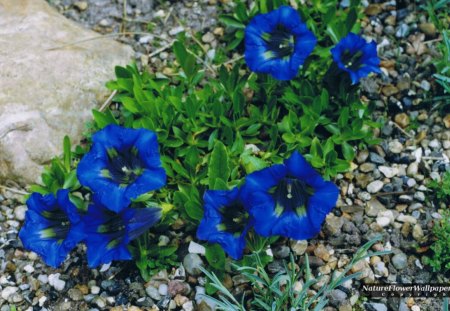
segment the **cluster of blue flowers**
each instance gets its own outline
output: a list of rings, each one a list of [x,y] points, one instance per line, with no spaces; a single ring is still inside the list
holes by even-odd
[[[87,211],[79,211],[72,202],[68,190],[60,190],[55,194],[42,195],[34,192],[27,202],[28,208],[24,225],[19,234],[24,246],[42,256],[47,264],[56,267],[62,263],[68,254],[78,243],[83,242],[87,245],[88,265],[93,267],[116,260],[132,259],[127,245],[146,231],[161,218],[160,209],[138,207],[132,201],[143,194],[162,188],[166,183],[166,173],[161,164],[156,133],[145,129],[130,129],[110,124],[93,135],[93,146],[77,165],[77,176],[80,184],[92,191],[92,199]],[[310,238],[318,234],[325,217],[335,205],[339,191],[334,183],[324,180],[298,152],[294,151],[284,162],[252,173],[246,176],[241,186],[228,190],[207,190],[204,195],[204,216],[197,230],[197,238],[220,244],[230,257],[237,259],[242,258],[246,243],[246,235],[250,229],[263,237],[280,236],[300,240]],[[245,30],[245,59],[251,71],[272,75],[277,80],[290,80],[296,77],[299,69],[314,49],[318,39],[309,31],[296,10],[286,5],[276,10],[255,16]],[[347,74],[353,85],[371,72],[380,73],[375,42],[368,43],[360,36],[349,32],[331,51],[335,66],[341,74]]]
[[[324,180],[318,172],[314,170],[301,154],[296,151],[282,164],[278,164],[252,173],[247,176],[242,186],[228,191],[222,190],[208,190],[204,196],[204,216],[197,231],[197,238],[220,244],[229,256],[235,259],[241,259],[246,243],[246,234],[252,228],[263,237],[276,236],[282,236],[298,240],[307,239],[317,235],[326,216],[335,205],[339,192],[337,187],[331,182]]]
[[[269,74],[278,80],[292,80],[297,74],[299,69],[314,49],[317,41],[313,33],[309,31],[296,10],[288,6],[281,6],[280,8],[265,14],[260,14],[254,17],[245,30],[245,60],[250,69],[255,72]],[[380,73],[379,64],[375,42],[367,43],[362,37],[349,32],[331,51],[334,62],[342,72],[349,74],[353,85],[371,72]]]
[[[84,214],[70,201],[69,190],[58,190],[56,197],[52,194],[42,195],[34,192],[28,200],[25,223],[19,234],[24,246],[40,255],[49,266],[58,267],[64,260],[70,251],[80,242],[85,242],[87,246],[88,266],[93,267],[116,260],[127,260],[132,258],[128,248],[129,242],[142,234],[161,218],[160,208],[151,208],[133,207],[130,201],[145,193],[161,188],[166,183],[166,172],[161,166],[156,134],[146,129],[129,129],[114,125],[110,125],[93,135],[93,144],[91,150],[82,158],[77,168],[77,176],[82,185],[91,189],[93,193],[93,200]]]

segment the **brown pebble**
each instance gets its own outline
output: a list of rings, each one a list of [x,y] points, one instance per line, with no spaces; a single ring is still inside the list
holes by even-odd
[[[377,15],[382,12],[382,10],[381,5],[377,4],[371,4],[365,9],[365,13],[370,16],[374,16]]]
[[[409,125],[410,121],[409,116],[405,113],[400,113],[396,115],[394,119],[395,123],[399,125],[401,128],[405,128]]]
[[[450,114],[448,114],[444,117],[443,121],[446,128],[450,128]]]
[[[393,85],[387,85],[382,88],[382,93],[386,96],[391,96],[397,94],[399,90]]]
[[[432,23],[423,23],[419,25],[420,30],[426,35],[432,37],[434,37],[436,34],[436,28],[434,24]]]

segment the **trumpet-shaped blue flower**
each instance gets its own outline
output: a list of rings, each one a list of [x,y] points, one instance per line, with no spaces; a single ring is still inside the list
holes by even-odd
[[[87,254],[89,267],[93,268],[101,264],[108,263],[114,260],[130,260],[132,257],[128,247],[129,242],[137,238],[157,222],[161,216],[161,212],[159,208],[126,208],[117,213],[110,210],[105,207],[94,197],[94,203],[89,206],[87,214],[83,217],[83,221],[86,234]]]
[[[283,164],[278,164],[252,173],[247,176],[244,184],[241,189],[243,200],[250,206],[249,211],[254,221],[254,230],[262,236],[269,236],[278,235],[298,240],[311,238],[320,232],[321,226],[326,216],[335,205],[338,195],[338,188],[331,182],[324,180],[296,150]]]
[[[353,85],[357,83],[361,78],[366,77],[370,72],[381,73],[379,66],[380,61],[377,55],[376,43],[374,41],[367,43],[365,39],[353,33],[350,33],[340,41],[331,51],[333,59],[339,68],[349,74]]]
[[[84,239],[84,235],[81,217],[73,203],[69,201],[68,190],[58,190],[56,198],[53,194],[43,195],[34,192],[27,201],[28,208],[25,218],[25,222],[19,233],[19,236],[25,248],[33,251],[42,257],[45,263],[56,268],[63,262],[70,251],[80,242]]]
[[[252,19],[245,30],[245,59],[247,64],[253,72],[271,74],[276,80],[289,80],[295,77],[300,67],[313,50],[317,41],[312,32],[308,30],[305,23],[303,23],[297,11],[288,6],[281,6],[281,7],[266,14],[259,14]]]
[[[229,191],[225,190],[209,190],[204,193],[204,216],[197,230],[197,237],[202,240],[206,240],[213,243],[219,243],[229,256],[235,259],[241,259],[245,245],[245,236],[250,226],[249,215],[240,198],[238,187]]]
[[[77,175],[81,184],[90,188],[100,200],[102,204],[113,211],[118,212],[129,205],[132,200],[145,193],[163,187],[166,181],[166,172],[161,166],[156,134],[150,130],[125,128],[115,125],[109,125],[93,135],[93,144],[91,149],[82,159],[78,165]]]

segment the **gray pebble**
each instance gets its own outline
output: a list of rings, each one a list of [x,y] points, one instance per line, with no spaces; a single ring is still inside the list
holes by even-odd
[[[402,23],[398,28],[397,26],[396,32],[395,34],[397,38],[402,38],[406,37],[409,33],[410,29],[408,25],[404,23]]]
[[[203,262],[199,255],[197,254],[188,254],[184,257],[183,262],[183,266],[184,266],[187,273],[194,276],[199,275],[201,274],[201,270],[198,268],[203,266]]]
[[[370,157],[370,161],[377,164],[384,164],[386,162],[385,159],[376,153],[372,152],[370,152],[369,157]]]
[[[151,298],[157,301],[161,300],[161,296],[158,290],[154,287],[150,285],[145,290],[147,295]]]
[[[392,262],[392,263],[397,270],[401,270],[405,268],[407,265],[407,255],[403,253],[398,253],[393,256],[391,260]]]

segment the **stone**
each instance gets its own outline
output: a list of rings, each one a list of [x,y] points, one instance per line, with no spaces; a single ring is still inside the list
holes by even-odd
[[[25,219],[25,214],[28,208],[24,205],[18,205],[14,210],[14,215],[16,220],[20,221],[24,221]]]
[[[199,254],[201,255],[205,255],[206,251],[206,250],[204,246],[197,243],[193,241],[191,241],[188,248],[189,253]]]
[[[83,299],[83,295],[81,291],[80,290],[75,288],[70,288],[68,292],[68,296],[71,297],[69,298],[75,301],[81,301]]]
[[[379,166],[378,168],[379,170],[385,177],[390,178],[394,177],[395,175],[396,177],[399,172],[399,169],[394,167],[383,166]]]
[[[64,289],[65,285],[65,281],[60,279],[60,273],[55,273],[57,274],[50,274],[48,278],[49,284],[54,287],[57,291],[61,291]]]
[[[407,24],[403,23],[398,26],[400,27],[397,27],[396,32],[395,34],[397,38],[403,38],[407,36],[409,34],[410,30],[409,26]]]
[[[203,262],[199,255],[197,254],[188,254],[184,257],[183,261],[183,265],[185,268],[187,273],[194,276],[199,275],[201,274],[201,270],[198,268],[203,266]]]
[[[419,25],[419,29],[426,35],[432,37],[434,37],[436,34],[436,28],[434,24],[435,23],[423,23]]]
[[[382,8],[380,4],[371,4],[365,9],[365,13],[370,16],[375,16],[381,13],[382,12]]]
[[[158,289],[150,285],[145,290],[147,295],[151,298],[157,301],[161,300],[162,297],[161,296],[159,293]]]
[[[443,119],[444,126],[447,128],[450,128],[450,114],[446,114],[446,115]]]
[[[205,43],[211,43],[215,39],[213,34],[210,32],[208,32],[202,36],[202,41]]]
[[[193,311],[194,309],[193,302],[191,301],[189,301],[185,303],[182,306],[183,310],[186,311]]]
[[[413,177],[416,175],[417,175],[419,167],[417,162],[413,162],[408,166],[407,171],[407,175]]]
[[[388,311],[386,304],[382,303],[378,303],[370,302],[372,303],[368,303],[364,304],[367,305],[366,308],[367,310],[380,311]]]
[[[386,96],[391,96],[397,94],[399,91],[397,87],[393,85],[387,85],[382,88],[382,93]]]
[[[0,36],[7,44],[0,45],[0,180],[11,179],[23,184],[40,182],[41,167],[53,157],[61,153],[63,136],[68,135],[74,143],[78,143],[85,128],[84,122],[91,119],[91,109],[99,107],[110,93],[104,86],[107,81],[114,78],[114,66],[128,64],[134,55],[131,47],[123,45],[111,39],[104,38],[71,45],[82,40],[98,37],[98,33],[88,30],[65,18],[52,8],[43,0],[0,1]]]
[[[187,296],[191,291],[191,288],[189,284],[180,280],[171,280],[168,285],[168,291],[169,293],[172,297],[177,295],[178,294]]]
[[[407,265],[407,255],[403,253],[398,253],[393,256],[391,260],[392,263],[397,270],[403,270]]]
[[[361,171],[365,173],[371,172],[376,168],[375,164],[367,162],[362,164],[361,164],[359,168],[360,170]]]
[[[334,289],[336,290],[332,290],[329,296],[330,302],[333,305],[338,306],[342,304],[345,300],[347,298],[347,294],[343,291],[339,289]]]
[[[6,300],[7,300],[16,293],[19,289],[18,287],[10,286],[6,287],[1,291],[1,297]]]
[[[97,295],[98,294],[99,294],[101,289],[100,288],[100,287],[93,285],[95,286],[92,286],[90,290],[91,294]]]
[[[78,10],[82,11],[85,11],[88,7],[88,2],[84,1],[78,1],[74,3],[74,8],[75,6]]]
[[[412,235],[415,240],[420,242],[424,236],[424,233],[422,227],[421,228],[420,224],[415,224],[413,228]]]
[[[398,221],[404,223],[416,224],[417,223],[417,219],[409,215],[399,214],[397,218],[395,219]]]
[[[418,191],[414,193],[414,199],[415,199],[421,202],[424,202],[426,198],[424,193],[420,191]]]
[[[335,215],[331,213],[327,215],[326,220],[326,227],[329,232],[333,235],[337,234],[341,232],[341,229],[344,223],[344,218],[342,217],[335,216]]]
[[[159,294],[162,296],[166,296],[168,292],[168,285],[163,283],[159,285],[158,290]]]
[[[395,123],[399,125],[401,128],[405,128],[409,125],[410,121],[409,116],[405,113],[398,113],[400,114],[396,114],[394,118]]]
[[[290,248],[284,245],[280,245],[273,248],[273,253],[274,257],[283,259],[284,258],[288,258],[290,253]]]
[[[389,225],[390,223],[390,219],[388,217],[382,216],[381,217],[377,217],[376,221],[379,226],[381,227],[385,227]]]
[[[385,206],[380,202],[377,199],[373,198],[367,204],[365,210],[366,215],[371,217],[375,217],[382,211],[386,210]]]
[[[31,265],[30,264],[26,265],[23,269],[24,271],[31,274],[32,273],[35,271],[34,267]]]
[[[426,80],[422,80],[420,84],[420,86],[423,90],[428,91],[431,89],[431,84]]]
[[[389,151],[390,151],[395,154],[400,154],[403,150],[403,146],[398,140],[394,140],[390,142],[389,143]]]
[[[384,185],[382,181],[378,180],[372,182],[367,185],[367,191],[370,193],[376,193],[380,191]]]
[[[103,298],[104,297],[99,296],[95,297],[92,301],[92,304],[95,304],[96,305],[101,309],[105,308],[107,304],[105,299]]]
[[[381,156],[376,153],[372,152],[370,152],[370,161],[377,164],[385,164],[386,162],[386,160]]]
[[[300,256],[304,254],[306,250],[308,245],[308,241],[306,240],[292,240],[290,244],[290,246],[292,250],[296,255]]]

